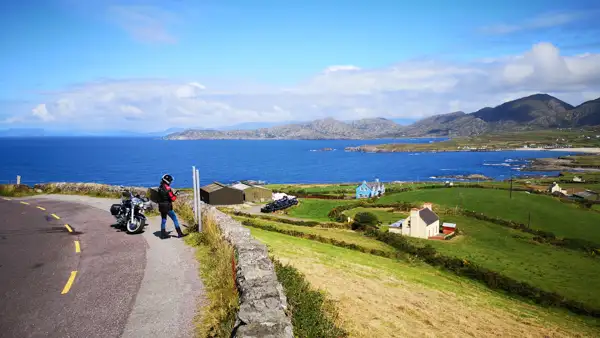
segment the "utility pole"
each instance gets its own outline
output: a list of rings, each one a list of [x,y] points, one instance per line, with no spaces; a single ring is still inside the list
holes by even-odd
[[[513,182],[513,177],[511,172],[510,187],[510,199],[512,199]]]

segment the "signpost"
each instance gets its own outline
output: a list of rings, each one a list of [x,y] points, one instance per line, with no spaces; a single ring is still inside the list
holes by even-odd
[[[193,207],[194,213],[194,217],[198,225],[198,231],[201,232],[202,230],[202,223],[200,203],[200,181],[198,168],[197,170],[195,166],[192,167],[193,181],[193,186],[194,202]]]

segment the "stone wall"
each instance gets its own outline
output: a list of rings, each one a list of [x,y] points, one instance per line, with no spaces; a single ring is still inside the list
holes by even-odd
[[[252,237],[249,230],[229,216],[213,207],[201,202],[201,212],[210,214],[219,226],[224,239],[231,243],[237,253],[236,268],[236,280],[240,298],[240,306],[233,337],[263,337],[268,338],[280,337],[293,338],[293,331],[290,318],[286,315],[287,301],[283,288],[277,279],[274,266],[268,255],[266,246]]]

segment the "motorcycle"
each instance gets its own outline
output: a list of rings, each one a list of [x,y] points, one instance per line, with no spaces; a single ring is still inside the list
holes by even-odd
[[[144,213],[149,207],[150,202],[148,198],[142,197],[138,194],[134,195],[131,191],[123,189],[121,203],[119,204],[113,204],[110,208],[110,212],[117,220],[117,225],[122,228],[124,228],[127,233],[132,234],[137,234],[141,233],[146,225],[147,220]]]

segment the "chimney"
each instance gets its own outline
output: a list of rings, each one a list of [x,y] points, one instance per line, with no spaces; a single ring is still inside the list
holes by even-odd
[[[432,203],[428,202],[423,204],[423,208],[429,208],[427,209],[432,210]]]
[[[416,208],[412,208],[410,212],[410,217],[411,219],[417,217],[418,217],[419,211],[420,210]]]

